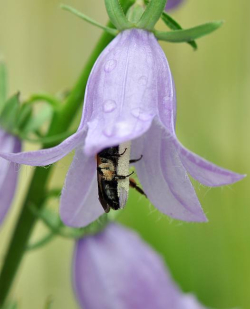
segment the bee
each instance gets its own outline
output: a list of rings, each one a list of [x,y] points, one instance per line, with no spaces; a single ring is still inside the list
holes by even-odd
[[[112,207],[112,209],[117,210],[124,207],[127,201],[128,192],[130,187],[132,187],[142,194],[146,196],[146,195],[142,189],[138,187],[134,179],[129,177],[135,172],[129,173],[129,164],[134,163],[142,159],[142,155],[139,159],[134,160],[130,160],[130,142],[113,147],[107,148],[103,150],[97,154],[97,172],[98,188],[99,200],[105,212],[108,213]]]

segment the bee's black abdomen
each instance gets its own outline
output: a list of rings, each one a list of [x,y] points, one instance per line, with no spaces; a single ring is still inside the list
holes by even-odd
[[[117,181],[103,181],[104,183],[103,182],[104,191],[104,195],[105,199],[110,207],[111,208],[115,210],[118,210],[119,208],[119,198],[117,192]]]

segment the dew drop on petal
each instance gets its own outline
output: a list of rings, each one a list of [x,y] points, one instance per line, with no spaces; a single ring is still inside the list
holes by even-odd
[[[107,127],[103,129],[103,134],[107,137],[112,137],[114,134],[114,128],[112,127]]]
[[[152,118],[152,114],[149,113],[144,111],[142,108],[134,108],[133,110],[132,108],[131,114],[136,118],[142,121],[147,121],[151,119]]]
[[[145,76],[141,76],[139,79],[139,84],[143,86],[146,86],[147,84],[147,77]]]
[[[104,67],[104,71],[108,73],[114,70],[117,64],[117,61],[114,59],[110,59],[112,60],[108,60],[105,65]]]
[[[116,102],[113,100],[108,100],[106,101],[105,101],[103,106],[103,110],[105,113],[109,113],[115,110],[117,105],[116,106]]]

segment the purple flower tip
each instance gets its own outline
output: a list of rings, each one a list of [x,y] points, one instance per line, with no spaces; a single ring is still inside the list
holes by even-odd
[[[168,11],[176,8],[181,4],[182,4],[184,0],[168,0],[166,5],[165,10]]]
[[[62,158],[76,148],[75,156],[67,176],[61,199],[60,214],[65,224],[75,227],[83,227],[96,219],[104,212],[98,199],[96,154],[106,148],[123,144],[131,140],[131,159],[143,158],[135,164],[137,174],[145,192],[151,203],[163,213],[173,218],[186,221],[204,222],[207,220],[189,178],[188,174],[204,185],[212,187],[231,184],[240,180],[245,176],[222,168],[204,159],[185,148],[178,140],[175,132],[176,110],[176,97],[174,81],[165,55],[153,33],[138,29],[122,31],[107,47],[98,58],[90,74],[86,90],[82,119],[78,131],[59,145],[55,147],[34,152],[18,153],[0,153],[1,157],[20,164],[37,165],[42,166],[50,164]],[[121,208],[125,204],[127,197],[127,190],[125,184],[119,190],[119,201]]]
[[[18,166],[15,165],[1,158],[0,159],[0,202],[1,200],[0,207],[0,225],[2,224],[9,209],[14,196],[15,191],[17,182],[18,170]],[[9,153],[11,152],[16,153],[21,151],[21,143],[19,139],[9,134],[0,128],[0,151],[3,152]]]
[[[75,252],[73,263],[73,279],[74,289],[81,308],[88,309],[115,309],[120,308],[153,309],[206,309],[191,295],[182,293],[172,280],[161,258],[144,242],[140,238],[137,234],[128,229],[116,224],[110,224],[106,229],[99,234],[92,236],[85,237],[77,242]]]

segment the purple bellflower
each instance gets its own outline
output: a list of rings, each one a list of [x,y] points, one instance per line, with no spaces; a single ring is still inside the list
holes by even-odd
[[[175,133],[176,109],[176,97],[174,83],[167,59],[154,34],[140,29],[130,29],[122,32],[113,40],[101,54],[95,64],[89,77],[85,96],[83,113],[80,125],[77,132],[55,147],[34,152],[14,153],[0,153],[0,156],[13,162],[35,166],[46,166],[59,160],[75,149],[75,156],[69,170],[61,196],[60,215],[65,224],[74,227],[84,227],[104,213],[98,199],[98,194],[96,174],[96,154],[106,148],[131,141],[131,158],[136,159],[143,155],[143,159],[135,164],[138,176],[145,192],[153,205],[166,215],[180,220],[201,222],[206,220],[195,191],[189,179],[187,172],[195,179],[204,185],[212,187],[231,184],[241,180],[244,176],[219,167],[207,161],[186,149],[178,140]]]
[[[1,225],[9,209],[13,199],[16,187],[18,174],[18,168],[4,159],[0,158],[0,225]],[[17,153],[21,151],[21,144],[20,140],[16,137],[6,132],[0,128],[0,152],[10,152]]]
[[[166,5],[165,10],[167,11],[177,8],[182,2],[183,4],[183,0],[168,0]]]
[[[146,309],[206,309],[200,305],[194,296],[190,294],[183,294],[179,288],[175,285],[162,260],[137,234],[128,229],[117,224],[111,224],[99,234],[85,237],[77,242],[73,262],[73,281],[75,293],[81,308],[88,309],[123,309],[127,308]]]

